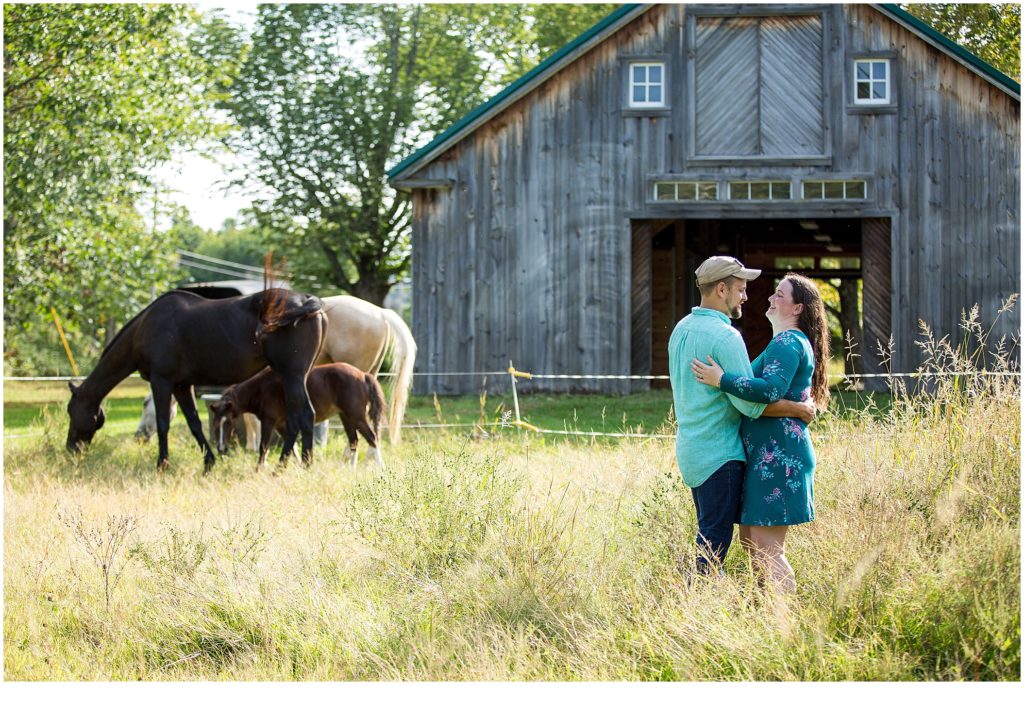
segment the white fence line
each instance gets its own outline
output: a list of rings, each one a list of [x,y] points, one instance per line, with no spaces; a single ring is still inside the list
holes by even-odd
[[[644,439],[675,439],[675,434],[652,434],[557,430],[540,428],[523,419],[518,396],[517,379],[600,379],[621,380],[669,380],[669,375],[583,375],[559,374],[535,374],[517,370],[511,362],[506,371],[413,373],[413,376],[493,376],[506,375],[510,378],[514,415],[510,420],[452,424],[403,424],[402,429],[486,428],[516,428],[520,435],[523,430],[540,434],[588,437],[633,438]],[[975,372],[932,372],[863,374],[831,376],[831,379],[842,379],[846,381],[856,378],[886,378],[909,377],[918,379],[928,377],[975,375],[994,376],[1015,376],[1020,377],[1020,373],[980,370]],[[85,379],[77,377],[62,376],[58,377],[5,377],[3,381],[60,381]],[[4,440],[28,437],[38,434],[14,434],[4,436]],[[389,376],[394,373],[378,373],[382,376]],[[129,377],[139,377],[135,374]]]
[[[873,373],[828,375],[830,380],[845,380],[865,378],[899,378],[908,377],[913,378],[980,375],[985,376],[1011,376],[1022,377],[1022,372],[992,371],[983,369],[975,371],[943,372]],[[670,375],[602,375],[542,374],[525,372],[516,370],[519,376],[528,379],[598,379],[621,380],[670,380]],[[34,381],[38,382],[55,381],[83,381],[87,376],[3,376],[3,382]],[[502,376],[510,374],[508,370],[502,371],[470,372],[431,372],[413,373],[413,377],[452,376]],[[388,372],[377,373],[377,377],[392,377],[396,373]],[[133,373],[125,379],[141,379],[138,373]]]

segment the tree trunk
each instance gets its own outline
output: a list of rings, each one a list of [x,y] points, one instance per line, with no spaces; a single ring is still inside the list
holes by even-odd
[[[384,300],[391,286],[369,277],[370,276],[361,276],[359,280],[352,286],[354,296],[382,307],[384,306]]]

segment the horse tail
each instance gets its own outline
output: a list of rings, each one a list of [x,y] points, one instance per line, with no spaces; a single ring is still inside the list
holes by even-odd
[[[371,373],[364,373],[364,378],[369,398],[369,417],[375,435],[379,438],[379,431],[380,421],[386,404],[382,388],[377,379]]]
[[[392,377],[389,383],[391,400],[389,414],[389,427],[390,443],[397,444],[400,440],[401,427],[408,400],[417,350],[417,345],[409,328],[399,315],[390,309],[382,309],[383,317],[392,331]]]

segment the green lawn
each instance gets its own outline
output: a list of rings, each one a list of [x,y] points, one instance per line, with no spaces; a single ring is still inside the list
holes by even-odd
[[[671,390],[660,389],[626,395],[563,394],[523,393],[519,395],[520,413],[523,420],[541,429],[558,431],[610,433],[673,434]],[[426,425],[425,431],[441,430],[456,433],[490,432],[513,429],[510,423],[514,418],[512,393],[473,396],[433,396],[415,395],[410,398],[404,426]],[[65,382],[4,382],[4,432],[6,436],[33,433],[47,412],[61,420],[69,394]],[[107,418],[104,432],[117,435],[134,433],[140,416],[142,399],[148,391],[148,384],[138,379],[129,379],[119,385],[103,403]],[[888,394],[834,390],[829,413],[818,420],[823,422],[865,411],[874,414],[884,413],[889,407]],[[178,416],[172,424],[172,430],[186,431],[184,420]],[[435,428],[439,424],[449,425],[446,429]]]

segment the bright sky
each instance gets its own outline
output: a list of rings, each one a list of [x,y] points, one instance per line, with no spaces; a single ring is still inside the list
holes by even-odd
[[[189,210],[193,222],[206,229],[218,230],[226,218],[237,217],[240,210],[249,206],[252,200],[251,196],[236,188],[227,188],[227,182],[237,171],[240,165],[235,159],[229,156],[221,157],[217,162],[193,152],[178,155],[175,161],[157,169],[156,177],[160,185],[159,202],[164,205],[170,202],[184,206]]]
[[[238,188],[227,188],[227,181],[239,175],[244,165],[228,153],[213,156],[192,152],[178,154],[175,160],[156,170],[156,177],[160,185],[159,199],[162,204],[172,202],[187,207],[194,222],[205,229],[219,229],[225,219],[236,217],[241,209],[248,207],[252,201],[252,196]],[[248,1],[227,3],[206,1],[194,3],[203,13],[219,9],[229,21],[251,27],[255,22],[257,2]]]

